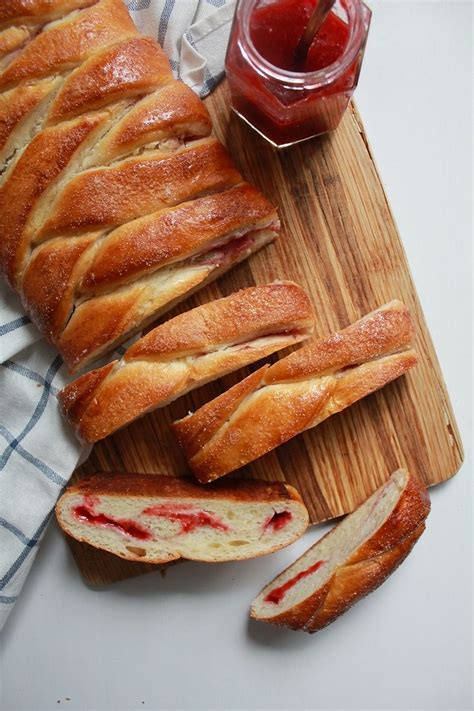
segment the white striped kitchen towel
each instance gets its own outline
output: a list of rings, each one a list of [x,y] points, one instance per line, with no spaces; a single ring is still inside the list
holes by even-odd
[[[4,624],[19,594],[59,495],[81,458],[87,456],[89,449],[81,447],[59,415],[55,394],[68,380],[67,372],[55,350],[43,341],[39,333],[23,312],[18,297],[0,281],[0,630]],[[173,71],[203,97],[213,89],[223,75],[225,51],[236,0],[130,0],[127,4],[140,30],[158,39],[171,59]]]

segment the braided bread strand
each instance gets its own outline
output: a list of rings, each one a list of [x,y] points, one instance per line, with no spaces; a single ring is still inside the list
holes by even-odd
[[[210,136],[211,122],[203,104],[186,85],[174,80],[167,58],[153,39],[140,36],[121,0],[13,0],[0,9],[0,155],[4,162],[0,182],[1,269],[11,286],[20,293],[26,310],[75,371],[109,350],[181,300],[277,236],[279,225],[274,208],[255,190],[245,185],[221,144]],[[110,243],[124,256],[121,274],[111,269],[108,281],[102,268],[100,286],[93,270],[97,253],[104,256]],[[237,187],[231,220],[227,198],[219,199],[221,194]],[[194,201],[197,205],[181,211],[181,223],[168,211]],[[174,248],[173,259],[163,257],[165,243]],[[199,221],[194,244],[190,238],[193,219]],[[143,237],[143,220],[147,217],[148,240]],[[190,224],[184,243],[180,237],[185,224]],[[124,257],[128,249],[131,263],[140,263],[134,270]],[[207,241],[201,238],[202,225],[207,225]],[[150,255],[151,242],[161,245]],[[221,247],[220,259],[212,250]]]
[[[173,424],[173,428],[182,447],[192,470],[199,480],[204,483],[214,480],[254,460],[307,429],[314,427],[326,419],[400,376],[417,363],[417,357],[411,346],[413,338],[413,325],[407,308],[400,302],[394,301],[365,316],[346,329],[305,347],[270,366],[265,366],[192,414]]]

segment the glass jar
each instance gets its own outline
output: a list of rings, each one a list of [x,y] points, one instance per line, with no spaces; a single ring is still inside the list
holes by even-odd
[[[371,18],[371,10],[360,0],[337,0],[330,15],[321,28],[322,33],[328,21],[326,33],[326,57],[333,55],[330,65],[310,71],[281,68],[262,56],[264,49],[267,56],[278,56],[282,44],[295,38],[294,50],[305,26],[298,27],[299,20],[305,21],[300,12],[305,11],[308,18],[316,0],[240,0],[237,7],[226,57],[226,70],[234,111],[276,147],[285,147],[335,129],[338,125],[357,85]],[[331,45],[332,38],[330,33],[335,29],[346,34],[339,50]],[[282,24],[272,27],[272,22]],[[335,58],[334,51],[340,51]],[[258,17],[264,17],[263,23]]]

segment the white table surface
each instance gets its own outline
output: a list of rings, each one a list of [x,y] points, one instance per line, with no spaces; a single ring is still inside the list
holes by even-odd
[[[301,541],[273,556],[245,563],[208,566],[190,563],[171,569],[164,580],[158,573],[116,584],[101,592],[88,589],[81,581],[75,563],[55,525],[50,527],[21,597],[6,626],[2,639],[1,700],[5,711],[28,710],[232,709],[471,709],[472,615],[471,329],[472,325],[471,262],[471,88],[470,56],[472,6],[470,2],[372,0],[373,22],[357,99],[403,240],[443,370],[466,447],[466,461],[456,478],[432,490],[432,509],[426,532],[405,563],[384,586],[327,629],[312,637],[247,621],[248,604],[260,587],[328,528],[311,529]]]

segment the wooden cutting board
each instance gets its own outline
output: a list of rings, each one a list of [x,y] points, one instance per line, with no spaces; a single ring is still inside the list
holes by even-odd
[[[278,153],[230,112],[227,89],[224,83],[207,101],[218,137],[226,144],[246,179],[255,183],[279,208],[284,230],[278,240],[173,311],[171,315],[248,286],[278,279],[292,279],[304,286],[312,296],[316,313],[316,336],[321,337],[343,327],[394,297],[407,303],[417,325],[416,348],[421,357],[419,365],[406,376],[246,467],[238,475],[275,480],[285,480],[298,488],[307,504],[313,524],[350,512],[369,495],[398,467],[406,467],[431,486],[454,475],[462,462],[462,446],[433,345],[420,306],[407,261],[359,115],[352,105],[337,132]],[[248,369],[213,383],[142,419],[96,445],[87,461],[76,471],[74,480],[99,470],[180,474],[186,473],[186,465],[167,425],[214,397],[249,373]],[[103,584],[148,572],[157,566],[128,562],[70,540],[71,547],[84,579],[91,584]]]

